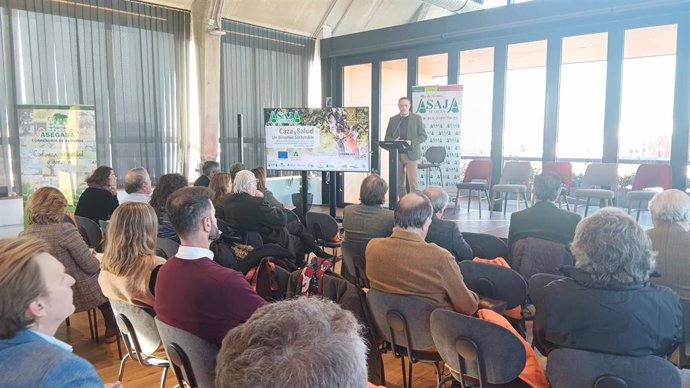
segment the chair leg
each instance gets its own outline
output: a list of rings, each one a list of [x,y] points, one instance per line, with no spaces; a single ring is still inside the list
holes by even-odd
[[[118,359],[121,359],[122,357],[121,341],[123,340],[122,335],[121,333],[118,333],[118,336],[116,341],[117,345],[118,355]]]
[[[482,206],[481,201],[482,197],[481,199],[482,192],[479,190],[477,190],[478,206],[479,216],[480,220],[482,216],[481,213],[481,208]],[[488,197],[487,200],[488,202]]]
[[[164,367],[161,375],[160,386],[160,388],[165,388],[165,384],[167,376],[168,368],[169,367]]]
[[[403,387],[406,388],[408,387],[407,383],[407,379],[405,363],[405,356],[401,357],[402,376],[403,380]]]
[[[570,211],[570,209],[567,196],[564,192],[561,196],[564,199],[567,211]],[[560,196],[559,198],[559,204],[560,202]]]
[[[484,189],[485,198],[487,201],[488,208],[490,212],[494,211],[492,210],[493,204],[489,202],[490,197],[487,189]]]
[[[525,195],[527,194],[523,195],[523,200],[525,207],[526,210],[529,207],[527,199],[527,195]],[[534,195],[532,198],[534,199]]]
[[[640,214],[641,210],[641,206],[642,200],[639,200],[638,203],[636,219],[637,222],[639,222]]]
[[[438,168],[440,176],[441,186],[442,187],[444,187],[443,174],[442,170],[440,166],[436,167]]]
[[[501,195],[503,199],[503,214],[505,218],[507,208],[508,194],[509,193],[501,193]]]
[[[494,204],[495,202],[496,193],[494,190],[491,195],[492,195],[491,198],[491,204]],[[493,206],[491,209],[492,209],[490,213],[490,219],[492,216],[493,210]]]
[[[460,196],[459,198],[459,195],[460,189],[458,188],[456,192],[455,203],[454,209],[454,213],[458,212],[457,211],[458,204]]]
[[[517,192],[515,193],[516,201],[516,211],[520,211],[520,206],[521,196],[519,192]]]
[[[130,357],[129,351],[122,359],[120,365],[118,373],[118,381],[122,381],[122,379],[124,372],[125,364],[126,362]]]
[[[629,215],[631,214],[632,206],[632,201],[628,201],[627,212],[628,216]]]
[[[586,217],[587,216],[590,203],[591,198],[589,197],[587,197],[586,208],[584,216]]]
[[[412,388],[413,367],[413,364],[410,359],[408,362],[408,387],[406,388]]]
[[[577,213],[577,210],[579,201],[579,197],[575,197],[574,209],[574,213]]]
[[[467,210],[468,214],[470,211],[470,207],[472,195],[472,189],[469,189],[468,192]]]
[[[444,377],[443,374],[443,362],[435,362],[434,365],[436,371],[437,381],[437,386],[440,384]]]

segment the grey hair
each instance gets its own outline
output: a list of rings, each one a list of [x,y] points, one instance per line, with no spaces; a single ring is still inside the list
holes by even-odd
[[[571,251],[575,258],[575,265],[589,274],[598,284],[607,285],[613,281],[625,284],[641,284],[647,282],[651,273],[654,269],[656,253],[652,249],[652,244],[645,232],[635,220],[617,208],[603,208],[579,223],[576,229]]]
[[[649,204],[649,209],[651,213],[654,226],[662,224],[669,224],[679,222],[686,222],[690,221],[690,197],[682,191],[675,189],[670,189],[654,195]]]
[[[219,171],[220,169],[220,165],[218,162],[214,161],[207,161],[203,163],[202,170],[202,174],[208,177],[214,173]]]
[[[556,200],[560,194],[562,187],[562,182],[560,176],[552,172],[547,171],[536,176],[534,180],[533,192],[537,199],[543,201],[550,201],[552,202]]]
[[[445,209],[448,203],[449,199],[448,195],[444,189],[438,186],[432,186],[427,188],[422,192],[427,196],[431,202],[433,208],[433,212],[436,213],[441,211]]]
[[[253,172],[249,170],[242,170],[237,172],[235,176],[232,180],[232,193],[247,193],[247,187],[250,182],[257,180]]]
[[[420,228],[432,217],[433,209],[430,200],[421,192],[416,191],[407,194],[400,199],[394,211],[394,222],[395,226],[406,229],[407,228]]]
[[[284,387],[361,388],[367,385],[366,345],[361,335],[362,329],[352,313],[341,308],[332,301],[315,297],[295,299],[264,305],[255,312],[247,322],[231,330],[225,337],[217,357],[215,384],[216,388]]]
[[[150,177],[147,171],[144,167],[136,167],[128,171],[125,177],[125,191],[129,194],[134,193],[140,190],[144,185],[148,181],[150,181]]]
[[[360,189],[360,199],[363,204],[371,206],[374,205],[382,205],[385,201],[385,196],[388,189],[388,184],[383,178],[376,174],[371,174],[362,181]]]

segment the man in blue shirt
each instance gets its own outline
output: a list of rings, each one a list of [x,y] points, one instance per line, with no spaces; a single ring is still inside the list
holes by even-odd
[[[75,280],[65,272],[64,266],[49,253],[49,247],[44,241],[30,237],[0,239],[0,374],[3,387],[102,387],[103,383],[93,366],[85,360],[72,354],[72,346],[54,338],[54,335],[60,325],[74,310],[71,288]],[[120,387],[119,382],[112,387]]]

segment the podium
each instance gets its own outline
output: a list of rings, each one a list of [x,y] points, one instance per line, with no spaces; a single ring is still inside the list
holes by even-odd
[[[383,149],[387,150],[389,154],[389,209],[394,210],[397,203],[398,197],[397,189],[398,187],[397,180],[397,176],[399,157],[399,153],[407,153],[412,147],[404,140],[395,140],[393,141],[380,141],[379,146]]]

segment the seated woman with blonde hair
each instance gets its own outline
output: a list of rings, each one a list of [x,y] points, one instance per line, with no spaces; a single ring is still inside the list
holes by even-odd
[[[128,202],[118,207],[113,214],[107,231],[106,246],[101,265],[101,270],[98,281],[104,294],[110,299],[121,300],[136,305],[148,307],[153,307],[154,301],[155,280],[158,270],[167,260],[155,255],[158,223],[155,211],[149,204],[136,202]]]

